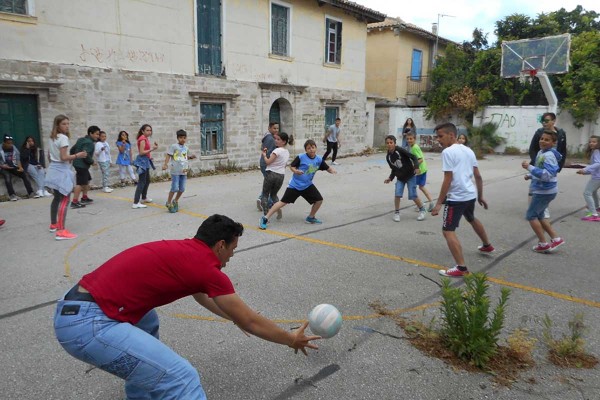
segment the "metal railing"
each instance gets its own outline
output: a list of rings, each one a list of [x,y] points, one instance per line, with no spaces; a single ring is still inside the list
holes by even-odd
[[[416,95],[420,96],[424,95],[428,90],[429,92],[431,85],[428,76],[407,76],[407,86],[406,95]]]

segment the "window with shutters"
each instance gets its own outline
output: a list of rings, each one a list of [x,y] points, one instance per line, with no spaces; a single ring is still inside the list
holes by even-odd
[[[411,72],[410,79],[414,81],[417,80],[421,80],[422,66],[422,51],[417,49],[413,49],[412,53]]]
[[[224,75],[222,63],[221,45],[222,41],[221,24],[221,0],[197,0],[196,4],[197,10],[197,35],[198,57],[198,72],[202,74],[219,76]]]
[[[28,6],[29,0],[0,0],[0,12],[11,13],[15,14],[28,15],[30,14],[30,10],[28,10]]]
[[[341,64],[342,42],[342,22],[331,18],[326,18],[326,40],[325,57],[326,63],[337,64]]]
[[[271,2],[271,54],[282,56],[290,56],[290,23],[291,7],[280,3]]]
[[[218,154],[222,154],[225,152],[224,145],[224,115],[225,105],[221,103],[203,103],[200,105],[201,117],[201,156],[208,156]]]

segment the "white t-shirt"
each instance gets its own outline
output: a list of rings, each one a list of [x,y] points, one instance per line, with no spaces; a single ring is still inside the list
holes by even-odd
[[[69,147],[69,138],[65,135],[59,132],[56,139],[50,139],[49,146],[50,160],[56,162],[66,162],[61,160],[60,153],[60,149],[63,147]]]
[[[477,188],[473,181],[473,168],[478,166],[475,154],[471,149],[461,144],[456,143],[442,151],[442,170],[445,172],[449,171],[452,172],[452,181],[446,198],[451,201],[469,201],[477,198]]]
[[[106,141],[104,142],[97,141],[95,144],[95,150],[94,152],[97,158],[98,163],[99,162],[112,162],[110,151],[110,147],[108,143]]]
[[[274,149],[272,153],[277,155],[276,159],[269,165],[267,165],[266,170],[268,171],[272,171],[278,174],[285,174],[285,169],[287,165],[289,158],[289,151],[285,148],[279,147]]]

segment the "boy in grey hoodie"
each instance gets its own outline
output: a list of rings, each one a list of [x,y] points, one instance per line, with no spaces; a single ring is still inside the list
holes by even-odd
[[[559,237],[555,230],[552,227],[549,219],[544,219],[544,211],[556,196],[558,192],[557,181],[557,174],[560,168],[561,155],[556,149],[557,136],[556,132],[545,130],[540,137],[539,141],[540,149],[535,159],[534,165],[531,165],[529,161],[522,161],[522,167],[530,172],[525,176],[525,180],[531,180],[530,191],[532,198],[526,213],[526,218],[530,224],[539,241],[538,245],[532,248],[533,252],[546,253],[553,251],[564,243],[563,239]],[[552,238],[550,243],[546,242],[545,232]]]

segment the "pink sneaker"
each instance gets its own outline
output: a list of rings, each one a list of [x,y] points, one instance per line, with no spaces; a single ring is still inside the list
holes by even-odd
[[[478,250],[483,253],[492,253],[496,250],[495,249],[491,244],[489,244],[485,246],[484,245],[478,246]]]
[[[49,232],[56,232],[58,229],[58,224],[50,224],[49,228]]]
[[[547,253],[551,251],[552,249],[552,245],[547,243],[541,244],[543,243],[538,243],[538,245],[533,247],[532,250],[539,253]]]
[[[438,271],[440,275],[448,277],[461,277],[469,274],[469,270],[463,271],[462,271],[457,267],[459,266],[454,266],[454,267],[447,270],[440,270]]]
[[[76,239],[77,237],[77,235],[72,233],[65,229],[64,229],[56,232],[56,236],[55,239],[58,240],[67,240]]]
[[[555,249],[559,247],[565,243],[563,239],[561,238],[557,238],[559,239],[553,239],[550,245],[551,245],[551,250],[554,251]]]
[[[596,215],[588,215],[590,216],[582,217],[581,220],[583,221],[596,222],[600,222],[600,216]]]

